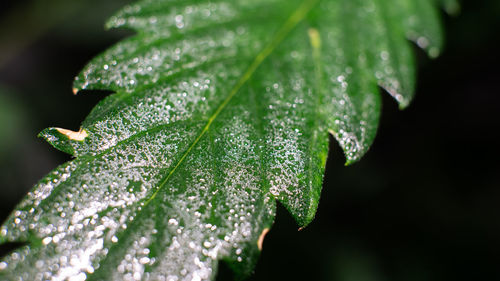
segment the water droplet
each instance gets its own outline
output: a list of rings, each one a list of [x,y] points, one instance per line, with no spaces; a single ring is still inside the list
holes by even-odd
[[[8,264],[5,262],[0,262],[0,270],[3,270],[7,268]]]
[[[51,241],[52,243],[52,237],[45,237],[42,241],[43,244],[46,245],[50,243]]]
[[[426,38],[422,36],[417,39],[417,45],[421,48],[427,48],[429,45],[429,40]]]
[[[386,51],[382,51],[380,54],[380,57],[383,58],[381,59],[385,61],[389,59],[389,53]]]
[[[175,18],[175,23],[177,28],[181,29],[185,26],[184,25],[183,19],[184,19],[182,15],[176,15]]]

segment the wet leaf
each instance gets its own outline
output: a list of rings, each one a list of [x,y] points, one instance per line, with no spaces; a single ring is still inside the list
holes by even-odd
[[[112,17],[106,26],[134,29],[137,34],[119,43],[91,61],[75,80],[75,92],[87,89],[112,89],[115,93],[102,100],[91,112],[78,132],[53,127],[39,134],[55,147],[75,156],[74,160],[60,166],[39,182],[1,228],[0,241],[24,241],[29,243],[5,257],[0,264],[0,277],[14,280],[140,280],[201,280],[214,278],[219,260],[226,261],[238,276],[245,276],[252,270],[262,246],[263,237],[273,222],[277,199],[287,208],[302,228],[311,223],[317,208],[327,154],[329,132],[337,139],[345,152],[347,163],[355,162],[368,150],[376,133],[381,104],[378,86],[383,87],[405,108],[413,96],[415,69],[409,38],[432,56],[438,55],[442,44],[436,5],[432,0],[322,0],[157,1],[145,0],[126,7]]]

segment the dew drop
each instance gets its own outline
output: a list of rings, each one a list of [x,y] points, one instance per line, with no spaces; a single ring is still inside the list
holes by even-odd
[[[52,243],[52,237],[47,237],[43,239],[42,242],[45,246],[46,245],[50,243],[51,241]]]
[[[3,270],[7,268],[8,264],[5,262],[0,262],[0,270]]]

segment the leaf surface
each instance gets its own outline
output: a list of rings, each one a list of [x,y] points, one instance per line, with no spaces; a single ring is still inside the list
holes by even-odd
[[[430,0],[248,0],[226,1],[144,0],[123,9],[110,19],[107,26],[134,29],[137,34],[120,42],[92,60],[75,80],[75,92],[88,89],[115,91],[94,108],[77,132],[56,128],[47,128],[40,135],[55,147],[76,157],[57,168],[37,184],[1,228],[0,241],[27,241],[27,245],[6,256],[0,264],[0,277],[10,279],[47,280],[203,280],[215,277],[218,260],[224,260],[242,277],[251,272],[261,249],[263,237],[273,222],[277,199],[287,208],[302,228],[310,223],[317,209],[328,148],[328,133],[333,134],[345,152],[347,163],[356,162],[368,149],[376,134],[381,104],[378,87],[383,87],[405,108],[413,96],[415,69],[409,38],[434,57],[440,52],[442,42],[436,4]]]

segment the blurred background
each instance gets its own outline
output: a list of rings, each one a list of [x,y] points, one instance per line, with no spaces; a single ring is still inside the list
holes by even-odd
[[[285,208],[279,207],[276,222],[264,243],[264,249],[252,280],[336,280],[340,281],[431,280],[500,280],[500,152],[498,136],[500,119],[500,0],[464,0],[460,15],[453,17],[443,15],[447,46],[443,54],[436,60],[429,60],[421,51],[416,49],[419,65],[419,82],[415,101],[405,111],[399,111],[395,102],[386,93],[379,132],[371,149],[362,161],[346,168],[341,150],[332,138],[322,197],[316,218],[310,226],[300,232]],[[70,91],[73,78],[89,59],[130,33],[122,30],[104,31],[103,23],[114,11],[131,0],[100,1],[96,0],[5,0],[0,2],[0,221],[4,219],[33,184],[58,165],[71,159],[35,137],[44,127],[55,126],[76,130],[89,111],[105,94],[97,92],[76,96]],[[218,280],[231,280],[231,272],[222,264]]]

